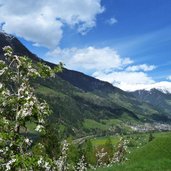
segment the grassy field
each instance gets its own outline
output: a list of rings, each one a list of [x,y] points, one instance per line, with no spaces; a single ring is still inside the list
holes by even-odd
[[[110,129],[114,129],[113,130],[118,128],[123,132],[130,132],[132,131],[130,127],[125,124],[124,120],[129,119],[127,120],[132,120],[129,118],[130,119],[126,118],[129,116],[122,114],[124,115],[120,118],[122,119],[111,119],[96,121],[92,119],[84,119],[83,126],[85,128],[91,131],[91,130],[96,129],[100,130],[101,131],[109,131]],[[135,123],[133,120],[132,123]]]
[[[99,138],[94,138],[90,141],[92,142],[94,146],[104,145],[106,143],[107,137],[97,137]],[[117,136],[110,136],[110,138],[112,142],[113,145],[115,145],[119,142],[120,136],[119,135]]]
[[[97,170],[100,171],[171,171],[171,133],[155,133],[154,136],[155,138],[150,142],[148,142],[148,134],[137,134],[133,136],[132,136],[133,142],[138,144],[137,145],[133,144],[132,147],[128,148],[132,148],[131,153],[126,157],[128,157],[128,161],[122,164],[118,165],[114,165],[113,167],[109,168],[101,168]],[[99,143],[103,143],[103,139],[98,139],[97,141],[93,140],[94,144]],[[141,141],[145,138],[144,142]]]
[[[125,137],[123,138],[129,140],[130,144],[129,142],[130,148],[133,147],[135,147],[140,146],[147,143],[148,142],[149,134],[139,133],[136,134],[127,135],[121,136],[122,135],[109,136],[111,140],[113,145],[115,146],[119,141],[121,137]],[[108,136],[104,137],[96,137],[92,139],[91,140],[94,146],[103,145],[104,145],[106,141],[108,138]],[[158,133],[154,133],[155,138],[156,137],[159,136]]]

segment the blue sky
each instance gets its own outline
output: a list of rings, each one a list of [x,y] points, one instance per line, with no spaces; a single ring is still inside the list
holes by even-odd
[[[67,68],[80,71],[99,79],[107,81],[125,90],[129,90],[157,88],[165,88],[171,90],[171,31],[171,1],[169,0],[91,0],[47,0],[36,0],[38,1],[31,0],[24,2],[21,0],[17,0],[14,8],[12,0],[0,0],[0,23],[4,23],[2,29],[7,32],[15,35],[33,52],[42,58],[49,61],[56,63],[60,61],[64,62]]]

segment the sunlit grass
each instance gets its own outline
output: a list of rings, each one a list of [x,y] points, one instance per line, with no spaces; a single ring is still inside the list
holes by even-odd
[[[151,142],[147,142],[143,145],[132,148],[132,150],[130,154],[128,154],[128,161],[122,164],[116,165],[110,168],[101,168],[97,170],[100,171],[148,171],[171,171],[171,135],[170,131],[165,133],[155,133],[153,134],[155,138]],[[135,140],[136,138],[138,143],[140,143],[141,142],[143,138],[147,138],[149,134],[137,134],[133,136]],[[145,140],[148,141],[148,139]]]

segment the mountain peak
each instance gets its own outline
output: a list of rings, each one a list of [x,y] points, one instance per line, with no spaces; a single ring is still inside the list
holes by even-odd
[[[6,40],[9,40],[7,39],[11,40],[16,37],[11,34],[9,34],[7,33],[2,30],[0,30],[0,34],[6,37]]]
[[[58,74],[58,76],[62,78],[64,80],[69,82],[76,87],[85,91],[103,91],[107,93],[108,92],[112,91],[119,92],[124,94],[125,92],[109,83],[104,81],[101,81],[93,77],[87,75],[80,72],[66,69],[64,69],[63,72]],[[45,61],[29,51],[16,37],[10,34],[8,34],[2,31],[0,31],[0,55],[1,57],[3,53],[2,48],[5,46],[11,46],[13,49],[15,54],[19,55],[23,55],[27,56],[33,60],[34,61],[40,61],[44,62],[48,65],[52,67],[56,65],[46,61]]]
[[[139,88],[129,91],[132,92],[137,91],[135,92],[140,91],[146,91],[150,92],[156,90],[161,92],[165,94],[171,94],[171,82],[165,81],[161,81],[163,82],[159,82],[148,85],[142,85],[141,88],[137,89]]]
[[[150,94],[148,95],[157,94],[170,94],[169,91],[168,91],[165,89],[152,88],[150,89],[142,89],[134,91],[135,92],[140,95],[143,94]]]
[[[2,48],[6,46],[11,46],[13,49],[15,54],[19,55],[23,55],[27,56],[33,60],[38,61],[42,60],[41,59],[27,49],[15,36],[7,33],[3,31],[0,31],[0,56],[3,56],[3,52]]]

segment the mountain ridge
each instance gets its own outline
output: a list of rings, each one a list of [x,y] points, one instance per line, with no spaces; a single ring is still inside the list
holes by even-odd
[[[150,85],[145,85],[144,88],[134,89],[135,90],[130,90],[127,92],[133,92],[138,90],[142,90],[141,91],[143,90],[150,91],[153,89],[156,89],[162,92],[163,93],[167,94],[171,94],[171,82],[164,81],[160,81],[162,82],[158,82]]]
[[[164,111],[169,112],[171,111],[171,94],[169,93],[164,93],[161,91],[157,89],[150,89],[152,90],[147,91],[149,90],[138,90],[130,93],[140,101],[142,102],[146,102],[149,103],[158,108],[160,108]]]
[[[50,62],[44,60],[40,58],[35,54],[34,54],[27,49],[15,36],[8,34],[4,32],[0,32],[0,52],[1,58],[3,53],[2,47],[6,46],[10,46],[13,48],[14,52],[17,55],[21,55],[22,57],[23,53],[26,57],[27,56],[33,60],[40,62],[38,61],[40,61],[47,64],[52,67],[56,66],[56,65]],[[115,87],[111,84],[105,81],[102,81],[98,79],[87,75],[78,71],[71,70],[64,68],[63,72],[58,74],[60,77],[67,81],[70,80],[70,81],[73,85],[77,86],[82,89],[86,90],[83,83],[83,88],[74,80],[72,79],[73,75],[74,77],[83,78],[83,82],[86,79],[91,82],[91,80],[96,80],[96,83],[100,83],[99,87],[106,85],[111,89],[116,89],[123,92],[122,90],[116,87]],[[91,85],[86,89],[90,90],[91,90]],[[97,84],[96,86],[98,86]]]
[[[41,98],[45,99],[49,104],[53,111],[53,114],[50,118],[52,124],[56,126],[59,124],[64,126],[67,133],[70,133],[78,136],[84,133],[86,134],[95,132],[95,133],[104,131],[107,132],[113,127],[125,127],[120,123],[128,123],[128,122],[136,124],[144,122],[149,122],[158,121],[165,122],[168,118],[168,123],[169,121],[168,112],[164,112],[153,105],[144,101],[140,101],[134,94],[126,92],[118,88],[107,82],[98,80],[98,79],[86,75],[80,72],[69,70],[64,68],[63,72],[57,74],[55,78],[51,78],[44,80],[39,79],[34,83],[36,90],[37,95]],[[14,36],[11,37],[1,32],[0,35],[0,58],[3,59],[3,53],[2,48],[9,45],[14,49],[14,53],[18,55],[26,55],[34,61],[39,61],[43,62],[52,67],[56,65],[49,62],[43,60],[32,53]],[[92,123],[97,123],[98,127],[97,128],[95,124],[91,127],[90,121]],[[102,131],[99,127],[103,127]]]

